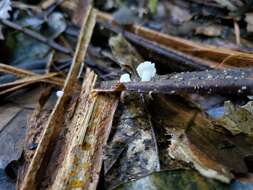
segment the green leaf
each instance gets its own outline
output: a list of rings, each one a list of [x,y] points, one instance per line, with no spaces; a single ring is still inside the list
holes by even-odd
[[[148,7],[152,15],[154,15],[156,12],[157,8],[157,4],[158,0],[149,0],[148,5]]]

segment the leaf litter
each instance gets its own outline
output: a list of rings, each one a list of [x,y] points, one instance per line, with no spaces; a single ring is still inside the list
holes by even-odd
[[[14,189],[15,184],[18,189],[132,189],[246,189],[252,187],[252,159],[253,155],[252,124],[252,72],[251,12],[250,1],[217,0],[204,2],[199,0],[185,1],[119,1],[109,0],[103,3],[94,0],[92,7],[88,1],[62,1],[47,0],[36,3],[1,1],[0,8],[2,37],[1,46],[0,85],[1,106],[0,139],[2,148],[0,153],[0,188]],[[137,69],[145,63],[151,63],[153,68]],[[123,81],[119,76],[126,76]]]

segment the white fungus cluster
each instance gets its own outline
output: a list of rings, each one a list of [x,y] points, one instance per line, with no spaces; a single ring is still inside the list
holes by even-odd
[[[156,75],[156,71],[155,64],[151,62],[147,61],[144,62],[138,65],[137,69],[136,69],[138,74],[143,82],[145,81],[149,81]],[[129,82],[131,81],[130,76],[129,74],[125,73],[126,74],[122,74],[120,78],[120,82]]]

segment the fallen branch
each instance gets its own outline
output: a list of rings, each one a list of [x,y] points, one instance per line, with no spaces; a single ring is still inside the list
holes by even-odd
[[[177,68],[178,67],[188,67],[192,69],[200,70],[204,70],[213,68],[217,68],[217,63],[215,62],[202,59],[193,56],[176,50],[168,47],[166,47],[157,43],[130,32],[127,31],[116,25],[116,26],[111,24],[113,23],[105,23],[101,22],[98,20],[97,22],[104,28],[108,29],[110,31],[117,33],[122,33],[125,38],[137,45],[143,47],[147,50],[153,52],[158,55],[164,58],[168,61],[168,59],[180,64],[175,64]],[[112,59],[107,53],[106,55],[107,58]],[[219,68],[221,68],[226,67],[222,65],[221,64]],[[105,53],[101,51],[100,53]]]
[[[223,48],[207,45],[201,45],[185,39],[165,34],[146,28],[136,24],[130,26],[125,28],[123,28],[115,22],[113,18],[110,14],[98,11],[97,17],[97,21],[104,24],[112,27],[112,29],[120,27],[122,32],[125,31],[133,33],[146,39],[157,43],[178,51],[197,57],[201,58],[218,63],[220,63],[228,57],[231,57],[224,65],[236,67],[249,67],[253,65],[253,55],[251,54]]]
[[[149,92],[158,93],[172,94],[189,93],[212,94],[224,94],[243,95],[241,94],[252,95],[253,93],[253,75],[252,70],[248,69],[249,70],[214,70],[197,72],[193,72],[181,73],[170,76],[169,79],[162,80],[158,80],[146,82],[138,82],[120,83],[117,81],[105,81],[100,83],[96,88],[95,92],[101,92],[126,91],[133,91],[143,93],[151,93]]]
[[[166,58],[167,59],[175,61],[180,64],[192,68],[199,70],[204,70],[217,67],[217,63],[198,58],[184,53],[178,51],[170,48],[159,45],[156,43],[139,36],[130,32],[124,31],[123,34],[126,38],[132,42],[145,48],[148,50],[155,52],[160,55]]]

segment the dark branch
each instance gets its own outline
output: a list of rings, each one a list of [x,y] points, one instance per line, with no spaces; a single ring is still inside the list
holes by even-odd
[[[143,93],[147,93],[151,92],[158,93],[174,94],[185,93],[213,94],[231,94],[240,95],[244,94],[251,95],[253,94],[253,73],[251,68],[246,70],[213,70],[197,72],[191,72],[181,73],[169,76],[168,79],[161,80],[157,80],[146,82],[131,82],[120,85],[118,81],[104,81],[100,83],[95,91],[102,92],[123,91],[123,90]]]
[[[206,60],[195,57],[178,51],[171,48],[162,46],[156,43],[146,39],[133,33],[129,32],[123,28],[121,28],[118,26],[114,25],[110,23],[102,23],[102,22],[98,20],[97,22],[102,26],[108,30],[112,32],[118,33],[122,33],[124,36],[126,38],[131,42],[157,54],[158,55],[166,58],[170,60],[173,60],[182,65],[183,65],[199,70],[204,70],[217,67],[216,63]]]

